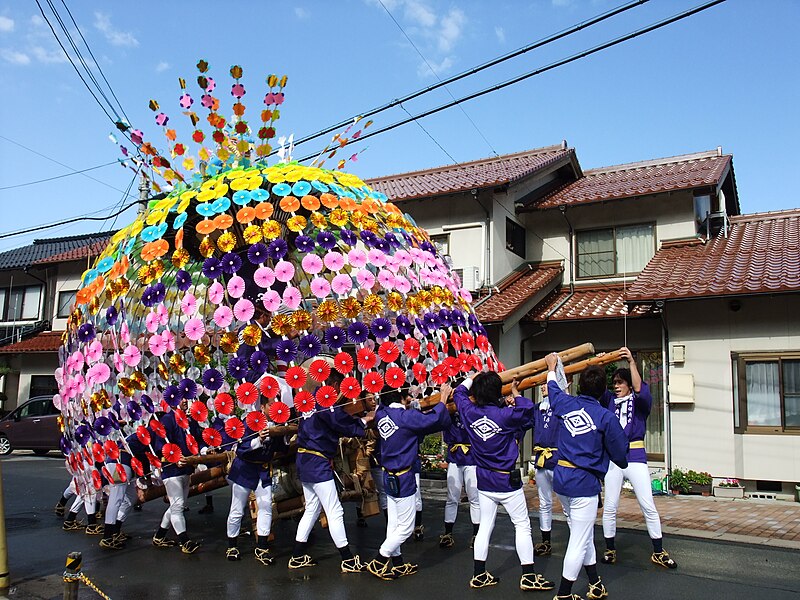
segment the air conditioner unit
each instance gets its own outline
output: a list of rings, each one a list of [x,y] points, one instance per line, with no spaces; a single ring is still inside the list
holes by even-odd
[[[482,283],[480,276],[480,269],[476,266],[470,266],[468,267],[462,267],[454,269],[454,271],[459,277],[463,287],[470,291],[474,291],[481,287]]]

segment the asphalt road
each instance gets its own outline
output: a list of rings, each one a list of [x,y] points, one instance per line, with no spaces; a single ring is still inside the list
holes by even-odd
[[[426,502],[426,539],[421,542],[408,541],[404,546],[405,557],[421,565],[418,575],[384,583],[367,574],[342,575],[338,571],[339,557],[326,531],[317,528],[312,552],[321,564],[315,568],[292,572],[286,568],[295,529],[294,521],[277,522],[274,527],[276,564],[265,568],[250,557],[251,540],[242,536],[239,545],[244,557],[240,562],[225,561],[225,524],[229,494],[227,488],[215,492],[215,514],[202,516],[196,511],[204,505],[203,497],[190,498],[187,518],[190,534],[204,544],[195,555],[188,556],[175,549],[155,549],[149,541],[166,504],[155,500],[130,516],[125,530],[134,536],[123,551],[109,553],[98,548],[99,537],[62,531],[52,508],[68,480],[61,459],[16,452],[2,461],[9,558],[12,587],[10,598],[39,599],[62,598],[61,576],[66,555],[73,550],[83,552],[84,572],[111,598],[161,599],[252,598],[274,593],[283,600],[323,597],[334,600],[362,595],[366,598],[453,598],[460,594],[487,599],[526,595],[518,589],[519,567],[513,547],[513,528],[504,514],[499,514],[488,562],[489,571],[502,579],[498,586],[476,591],[467,587],[472,570],[472,555],[468,545],[471,529],[466,508],[462,505],[455,531],[457,546],[449,550],[438,549],[443,505],[437,501]],[[645,532],[619,531],[618,540],[619,564],[612,566],[600,565],[600,573],[614,600],[694,598],[736,600],[800,598],[800,562],[796,551],[686,538],[670,538],[664,544],[681,566],[672,572],[649,563],[650,544]],[[353,550],[370,559],[382,541],[383,517],[369,518],[367,528],[356,529],[354,504],[346,504],[346,520]],[[553,581],[559,580],[567,532],[564,523],[554,523],[554,555],[537,559],[537,570]],[[587,582],[582,575],[573,591],[584,594]],[[80,598],[97,598],[91,590],[81,587]],[[535,597],[552,599],[553,593],[527,593]],[[601,541],[602,533],[598,527],[595,538]]]

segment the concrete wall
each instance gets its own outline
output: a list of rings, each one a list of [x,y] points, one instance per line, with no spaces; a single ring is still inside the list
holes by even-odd
[[[51,319],[51,329],[54,331],[63,331],[66,327],[67,318],[57,318],[59,292],[78,290],[82,287],[81,280],[81,275],[85,267],[85,263],[75,262],[71,263],[63,263],[59,265],[57,276],[51,279],[53,282],[51,294],[51,313],[47,318]]]
[[[790,295],[740,298],[741,308],[735,312],[730,309],[730,299],[712,299],[671,302],[667,304],[666,313],[671,345],[685,345],[685,363],[671,366],[669,374],[691,374],[694,378],[694,404],[671,406],[673,465],[709,472],[716,477],[732,477],[751,480],[800,481],[800,435],[786,434],[734,434],[731,352],[800,351],[800,324],[795,317],[800,309],[800,298]]]

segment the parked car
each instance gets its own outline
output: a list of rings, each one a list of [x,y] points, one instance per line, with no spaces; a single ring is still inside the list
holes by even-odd
[[[33,450],[36,455],[43,455],[52,450],[59,450],[61,435],[58,422],[59,410],[54,407],[52,396],[31,398],[0,421],[0,455],[6,455],[17,449],[26,449]]]

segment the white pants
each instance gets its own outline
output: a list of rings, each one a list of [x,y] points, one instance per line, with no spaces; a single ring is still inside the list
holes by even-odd
[[[127,465],[123,465],[127,477],[125,483],[114,483],[109,485],[109,490],[108,503],[106,509],[104,521],[107,524],[113,524],[117,521],[124,522],[128,515],[136,499],[136,490],[135,485],[132,480],[132,471]]]
[[[160,525],[162,529],[167,529],[171,525],[178,536],[186,531],[186,526],[184,514],[184,508],[188,495],[190,474],[180,476],[171,477],[164,480],[164,484],[169,502],[169,506],[164,514]]]
[[[97,494],[89,494],[84,496],[76,495],[75,499],[69,511],[71,513],[78,513],[83,506],[87,516],[93,514],[96,510],[96,506]]]
[[[420,474],[416,472],[415,476],[416,486],[417,487],[415,495],[415,510],[418,512],[422,510],[422,501],[420,479]]]
[[[67,486],[61,496],[66,500],[73,496],[77,494],[77,490],[76,485],[74,478],[72,478],[68,486]]]
[[[387,496],[387,533],[386,538],[379,550],[380,554],[384,557],[400,556],[400,546],[412,535],[415,526],[416,496],[398,498]]]
[[[256,525],[259,538],[266,538],[270,534],[272,519],[272,486],[259,481],[258,485],[254,491],[257,507],[257,514]],[[239,536],[241,523],[251,490],[235,483],[231,483],[231,504],[227,522],[227,537],[232,538]]]
[[[609,538],[615,537],[617,512],[623,480],[627,478],[631,483],[641,510],[645,519],[648,532],[651,539],[658,539],[662,537],[661,523],[659,515],[653,500],[651,480],[647,464],[631,462],[626,469],[620,469],[615,463],[610,463],[608,471],[605,477],[605,490],[603,516],[602,518],[604,537]]]
[[[370,470],[371,475],[374,482],[378,497],[379,506],[381,510],[387,510],[387,494],[386,494],[383,476],[383,471],[381,467],[372,467]]]
[[[478,496],[476,466],[459,466],[454,463],[449,463],[447,473],[447,498],[444,513],[444,520],[447,524],[456,522],[457,513],[462,491],[462,487],[466,488],[466,492],[470,506],[470,517],[473,524],[480,524],[480,505]]]
[[[321,510],[324,510],[328,523],[328,529],[336,548],[342,548],[348,544],[344,522],[344,511],[333,479],[318,483],[302,483],[305,502],[305,510],[299,523],[296,535],[296,542],[306,543]]]
[[[474,560],[485,561],[488,555],[488,548],[496,517],[498,505],[502,505],[508,514],[515,528],[515,546],[521,565],[534,564],[534,554],[530,521],[523,489],[510,492],[490,492],[479,490],[480,516],[480,526],[474,544]]]
[[[535,480],[538,492],[540,530],[544,532],[550,532],[552,527],[553,489],[553,475],[554,473],[552,469],[537,468],[535,471]]]
[[[594,526],[597,516],[598,496],[570,498],[559,494],[560,501],[567,516],[570,530],[569,540],[565,554],[562,572],[563,578],[574,582],[577,578],[582,566],[596,564],[596,553],[594,543]]]

